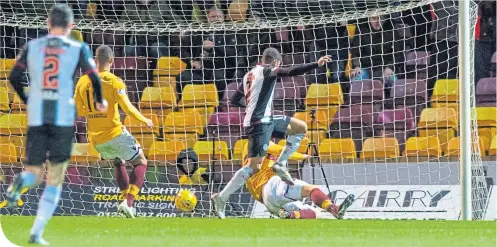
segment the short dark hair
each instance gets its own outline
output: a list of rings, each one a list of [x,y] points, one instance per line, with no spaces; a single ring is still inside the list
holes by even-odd
[[[108,46],[106,45],[102,45],[98,47],[96,51],[96,60],[100,63],[98,64],[102,64],[110,62],[113,58],[114,57],[113,50]]]
[[[282,59],[282,57],[280,53],[277,49],[273,48],[268,48],[264,50],[262,57],[262,62],[265,64],[271,64],[276,61],[281,61]]]
[[[72,9],[66,4],[56,4],[51,8],[49,18],[50,16],[50,23],[51,27],[67,28],[69,24],[73,23],[73,18],[74,20]]]

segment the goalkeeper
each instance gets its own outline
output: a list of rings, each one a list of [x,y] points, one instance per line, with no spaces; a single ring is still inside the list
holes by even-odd
[[[347,208],[351,206],[355,199],[353,194],[349,194],[341,205],[334,204],[323,191],[316,186],[307,183],[301,180],[295,179],[293,185],[284,182],[276,173],[272,171],[271,167],[275,162],[276,157],[282,152],[284,148],[271,142],[267,150],[267,155],[263,160],[259,171],[247,180],[246,186],[252,196],[258,201],[265,205],[270,213],[281,218],[290,219],[314,219],[317,217],[316,210],[312,207],[305,205],[299,201],[305,198],[309,198],[317,206],[332,214],[335,218],[339,219],[343,218]],[[291,155],[290,159],[295,160],[302,160],[308,157],[306,155],[296,152]]]

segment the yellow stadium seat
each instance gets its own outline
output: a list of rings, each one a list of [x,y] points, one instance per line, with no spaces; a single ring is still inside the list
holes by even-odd
[[[240,139],[236,141],[234,146],[233,149],[232,159],[235,160],[241,160],[242,158],[243,149],[248,142],[248,139]]]
[[[325,139],[327,134],[327,130],[309,130],[311,131],[307,131],[306,136],[314,143],[318,145],[318,148],[321,141],[321,140]]]
[[[153,73],[154,76],[175,76],[179,74],[186,69],[187,65],[178,57],[160,57],[157,62],[157,64],[156,68]]]
[[[5,79],[9,77],[11,71],[15,64],[16,59],[0,59],[0,79]]]
[[[0,111],[5,112],[9,112],[10,110],[9,94],[8,89],[7,87],[1,87],[0,85]]]
[[[455,103],[459,101],[459,86],[458,79],[442,79],[436,81],[431,99],[432,105],[434,104],[432,103]]]
[[[88,19],[92,19],[96,18],[97,14],[97,4],[95,3],[88,3],[87,5],[86,14],[86,18]]]
[[[157,76],[156,78],[155,76],[153,83],[153,87],[170,87],[172,86],[174,90],[176,87],[176,77],[164,76]]]
[[[229,21],[245,21],[247,17],[247,13],[249,8],[249,0],[232,0],[228,8],[227,19]]]
[[[194,144],[197,142],[198,138],[198,134],[196,133],[187,133],[183,132],[179,133],[167,133],[167,132],[163,134],[163,139],[166,141],[181,141],[185,143],[186,144],[186,148],[193,148]]]
[[[183,89],[182,98],[178,105],[180,108],[207,108],[207,113],[212,114],[217,106],[219,106],[219,100],[217,90],[215,84],[193,85],[189,84]]]
[[[460,137],[455,137],[448,141],[447,149],[443,152],[445,156],[459,156],[460,152]],[[472,146],[471,144],[472,152],[473,153],[475,153],[478,148],[481,156],[485,156],[485,152],[483,144],[483,140],[480,138],[478,138],[478,146],[476,146],[476,144],[475,140],[472,140]]]
[[[91,144],[87,143],[73,143],[72,150],[72,152],[70,160],[73,162],[93,162],[101,160],[100,154],[98,152]]]
[[[347,24],[347,31],[348,37],[349,39],[353,39],[355,35],[356,31],[356,25],[354,24]]]
[[[492,138],[492,137],[496,135],[497,121],[497,107],[476,107],[476,114],[478,126],[478,133],[484,144],[485,151],[489,150]]]
[[[150,160],[164,161],[168,161],[173,163],[175,164],[178,156],[181,151],[187,148],[185,143],[181,141],[160,141],[152,143],[152,144],[149,151],[148,158]]]
[[[22,135],[26,133],[26,129],[27,121],[26,114],[6,114],[0,117],[0,134],[9,135]]]
[[[494,136],[492,139],[490,147],[488,151],[490,157],[491,156],[496,156],[497,154],[497,136]]]
[[[304,137],[304,138],[301,142],[298,149],[297,148],[297,152],[304,154],[306,154],[308,150],[308,145],[310,141],[310,139],[306,137]],[[283,139],[278,142],[278,145],[283,146],[287,145],[286,144],[286,140],[284,139]]]
[[[161,127],[166,115],[173,110],[174,107],[176,107],[176,93],[174,87],[170,86],[171,87],[163,87],[159,88],[155,87],[149,87],[145,88],[141,97],[139,105],[140,111],[144,114],[153,114],[157,115]]]
[[[25,113],[26,111],[26,104],[22,101],[17,93],[15,93],[13,101],[11,107],[11,112],[14,113]]]
[[[24,158],[25,156],[26,141],[26,136],[20,135],[0,135],[0,143],[4,144],[8,143],[13,144],[16,149],[16,153],[20,156],[18,157]]]
[[[195,133],[200,135],[204,135],[204,127],[202,119],[198,114],[194,115],[190,114],[187,112],[170,112],[166,117],[163,124],[164,128],[164,133]]]
[[[364,141],[363,148],[361,154],[361,158],[395,158],[399,156],[399,146],[398,142],[396,138],[369,138]]]
[[[442,150],[440,147],[440,143],[438,138],[433,136],[428,137],[412,137],[407,140],[405,146],[405,155],[408,157],[440,157],[442,154]]]
[[[421,116],[418,125],[418,135],[421,137],[435,136],[439,139],[442,150],[445,150],[447,145],[448,141],[454,137],[456,132],[458,128],[458,117],[455,110],[451,108],[426,108],[421,112]]]
[[[159,134],[159,122],[158,118],[156,114],[143,114],[145,118],[151,119],[154,124],[154,127],[152,128],[147,127],[145,124],[140,121],[129,116],[126,116],[124,120],[124,124],[126,128],[130,133],[135,134],[150,134],[152,133]]]
[[[16,147],[12,144],[10,143],[0,143],[0,163],[6,163],[17,162],[18,158],[18,155],[16,151]]]
[[[321,110],[316,110],[315,115],[315,121],[316,122],[312,123],[312,119],[310,113],[311,112],[298,112],[294,113],[293,117],[297,119],[301,120],[307,123],[307,125],[308,129],[313,130],[328,130],[330,123],[330,118],[328,115],[329,111],[328,110],[320,109]]]
[[[347,78],[350,78],[350,73],[352,69],[352,56],[350,52],[349,51],[347,62],[345,67],[345,71],[344,73]]]
[[[82,42],[84,41],[82,33],[80,30],[72,29],[70,33],[70,38],[77,41]]]
[[[194,146],[193,148],[196,154],[198,155],[199,161],[224,160],[229,160],[229,149],[225,141],[197,141]]]
[[[344,138],[340,139],[326,139],[322,140],[319,146],[319,156],[323,159],[334,159],[338,158],[353,159],[357,158],[357,155],[355,145],[353,139],[349,138]]]
[[[308,89],[305,102],[307,109],[314,108],[320,109],[324,107],[328,107],[331,105],[336,105],[334,106],[340,105],[344,103],[342,89],[339,83],[335,83],[331,84],[311,84]]]

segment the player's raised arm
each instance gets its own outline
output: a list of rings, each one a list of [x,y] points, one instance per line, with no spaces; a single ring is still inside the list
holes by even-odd
[[[236,93],[232,96],[231,100],[231,104],[238,107],[246,107],[245,95],[244,92],[243,83],[241,83],[240,85],[239,83]]]
[[[297,65],[290,67],[282,68],[278,67],[276,70],[277,76],[281,77],[292,76],[301,75],[311,70],[315,69],[324,65],[329,62],[331,62],[331,58],[328,56],[322,56],[317,62],[299,65]]]
[[[81,77],[78,81],[74,94],[74,99],[78,116],[87,116],[88,114],[88,109],[86,109],[84,102],[84,100],[81,94],[81,85],[83,81],[88,79],[85,77]]]
[[[23,75],[26,70],[27,66],[26,67],[27,55],[27,45],[25,45],[18,57],[16,63],[9,76],[9,80],[13,88],[17,93],[22,101],[27,104],[27,97],[23,89],[24,87],[23,82],[22,84],[23,79]]]
[[[96,65],[94,60],[89,49],[88,45],[83,44],[80,55],[79,65],[83,72],[88,75],[92,83],[93,88],[95,96],[96,108],[98,111],[103,112],[107,111],[107,102],[103,99],[102,92],[101,80],[98,74],[96,69]]]
[[[116,79],[119,80],[114,83],[114,96],[119,105],[127,115],[140,121],[145,124],[149,127],[151,128],[154,126],[152,121],[141,114],[136,108],[130,101],[126,93],[126,87],[124,83],[121,79]]]

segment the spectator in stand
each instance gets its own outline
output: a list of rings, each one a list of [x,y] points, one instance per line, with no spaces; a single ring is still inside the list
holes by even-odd
[[[392,26],[392,23],[384,16],[371,16],[368,22],[358,25],[356,33],[352,43],[351,51],[352,57],[352,64],[353,68],[350,73],[350,80],[374,79],[383,81],[385,89],[392,87],[397,77],[395,73],[396,69],[402,67],[404,60],[398,51],[402,49],[398,46],[400,42],[395,42],[398,38]],[[384,90],[387,92],[390,90]]]
[[[433,41],[431,47],[431,60],[428,75],[429,77],[427,87],[430,98],[431,96],[433,88],[437,80],[442,79],[454,79],[458,77],[458,5],[457,1],[448,0],[450,1],[442,1],[433,3],[432,8],[434,12],[434,20],[431,27],[431,32],[430,34]]]
[[[215,83],[220,97],[222,97],[223,92],[227,85],[235,76],[237,69],[247,67],[246,63],[246,59],[237,59],[247,57],[247,37],[241,37],[227,31],[219,31],[196,33],[183,33],[181,38],[182,48],[180,56],[188,66],[186,70],[177,76],[177,91],[181,99],[181,93],[186,84],[194,84]],[[208,10],[207,22],[214,25],[224,22],[224,13],[218,9],[214,7]]]
[[[475,64],[474,62],[475,70],[475,84],[482,78],[488,77],[489,73],[491,57],[496,50],[496,41],[497,39],[496,32],[497,27],[496,22],[497,11],[496,10],[496,5],[497,5],[495,1],[479,1],[479,8],[477,26],[475,34]]]

